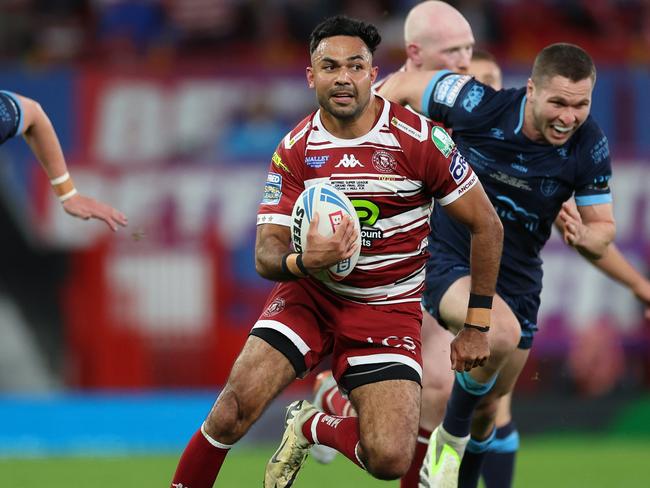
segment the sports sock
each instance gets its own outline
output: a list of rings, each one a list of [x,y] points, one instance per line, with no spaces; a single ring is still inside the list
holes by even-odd
[[[360,435],[358,417],[351,417],[333,416],[322,413],[318,413],[303,424],[302,429],[303,434],[310,443],[319,444],[334,448],[360,467],[366,469],[357,453]]]
[[[495,439],[490,446],[486,454],[481,473],[485,483],[486,488],[511,488],[513,480],[516,456],[519,446],[519,434],[513,421],[497,429]]]
[[[348,416],[353,412],[353,408],[350,402],[340,391],[336,384],[324,392],[322,403],[323,410],[327,415]]]
[[[458,488],[477,488],[481,472],[481,468],[489,448],[495,437],[496,429],[493,429],[489,436],[485,440],[479,441],[472,437],[466,447],[464,455],[461,462],[458,484]]]
[[[225,458],[231,446],[220,443],[212,438],[206,433],[203,426],[195,433],[187,445],[180,459],[171,484],[171,488],[185,487],[198,488],[212,488]]]
[[[415,451],[412,463],[408,471],[400,481],[400,488],[418,488],[419,478],[419,473],[428,447],[429,439],[431,435],[431,431],[425,429],[420,427],[418,432],[418,436],[416,444]]]
[[[466,437],[469,433],[472,414],[476,406],[481,399],[492,387],[496,380],[496,375],[486,384],[479,383],[470,376],[468,372],[457,372],[451,394],[447,404],[445,416],[443,422],[443,426],[446,432],[457,437]]]

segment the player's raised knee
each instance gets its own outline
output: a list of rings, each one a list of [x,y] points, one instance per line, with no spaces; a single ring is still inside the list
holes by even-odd
[[[520,340],[521,333],[521,329],[518,324],[507,321],[490,330],[491,335],[490,340],[490,349],[492,355],[503,355],[508,354],[515,350]]]
[[[239,440],[248,430],[254,421],[252,413],[252,409],[247,409],[233,389],[226,387],[209,413],[206,419],[204,426],[206,433],[212,437],[225,444],[233,444]]]
[[[378,479],[387,480],[394,480],[403,477],[409,469],[412,458],[412,451],[405,449],[403,445],[395,444],[391,446],[384,445],[382,446],[375,446],[369,449],[364,449],[366,470],[371,474]]]

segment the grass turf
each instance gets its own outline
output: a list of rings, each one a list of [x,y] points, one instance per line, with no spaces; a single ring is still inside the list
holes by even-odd
[[[534,488],[551,486],[555,488],[585,486],[592,488],[619,486],[650,486],[650,470],[647,463],[650,458],[650,443],[648,439],[631,439],[592,437],[547,437],[532,439],[524,439],[519,456],[515,483],[516,487]],[[109,458],[75,457],[14,459],[0,459],[0,477],[5,485],[15,488],[47,487],[52,488],[107,488],[111,487],[130,488],[167,487],[178,458],[174,456],[134,456]],[[382,482],[373,479],[340,455],[332,465],[323,467],[309,458],[297,480],[295,486],[308,488],[379,487],[398,487],[398,482]],[[217,486],[240,488],[239,487],[260,487],[266,461],[273,451],[272,445],[264,448],[243,447],[234,450],[228,457]]]

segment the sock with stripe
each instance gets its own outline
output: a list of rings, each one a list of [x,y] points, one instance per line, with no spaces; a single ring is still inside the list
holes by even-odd
[[[351,403],[340,391],[337,385],[336,385],[325,391],[322,398],[322,404],[323,410],[327,415],[344,416],[349,416],[355,413]]]
[[[180,487],[203,488],[212,488],[222,465],[231,447],[230,445],[222,444],[210,437],[205,431],[203,424],[200,429],[195,433],[187,445],[180,459],[171,484],[173,488]]]
[[[418,435],[415,451],[412,463],[408,471],[405,476],[400,479],[400,488],[418,488],[419,478],[419,474],[428,446],[430,436],[432,432],[421,427],[419,427]]]
[[[497,429],[495,439],[490,446],[486,454],[481,473],[485,484],[486,488],[511,488],[514,477],[514,471],[516,459],[516,455],[519,448],[519,435],[513,420],[509,423]]]
[[[472,415],[476,406],[484,395],[490,391],[496,380],[496,375],[484,384],[478,382],[471,377],[468,372],[456,372],[452,392],[447,404],[443,425],[444,430],[451,435],[462,438],[469,434]]]
[[[302,433],[310,443],[319,444],[327,446],[337,450],[353,462],[365,470],[363,463],[358,454],[358,448],[360,436],[359,431],[358,417],[346,417],[329,415],[322,413],[318,413],[305,422],[302,427]]]
[[[481,468],[489,448],[495,437],[496,429],[493,429],[489,436],[485,440],[479,441],[472,437],[466,447],[464,455],[461,462],[458,484],[458,488],[477,488],[481,472]]]

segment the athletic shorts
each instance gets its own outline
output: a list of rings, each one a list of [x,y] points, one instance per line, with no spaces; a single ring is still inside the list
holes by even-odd
[[[469,267],[463,264],[444,264],[434,263],[430,261],[427,267],[427,278],[421,306],[437,320],[442,327],[448,328],[440,316],[439,305],[444,294],[452,284],[462,277],[470,275]],[[516,295],[510,294],[505,292],[497,285],[497,294],[504,300],[514,313],[521,326],[521,338],[517,348],[524,349],[531,349],[533,342],[534,336],[538,329],[536,324],[540,301],[539,293]]]
[[[363,385],[381,381],[397,379],[411,380],[421,384],[422,370],[421,345],[421,328],[422,312],[419,302],[384,305],[369,305],[349,300],[333,293],[313,279],[303,279],[294,281],[278,283],[270,294],[263,312],[249,334],[259,337],[284,354],[294,367],[297,377],[302,378],[327,356],[332,354],[332,372],[340,387],[346,392]]]

